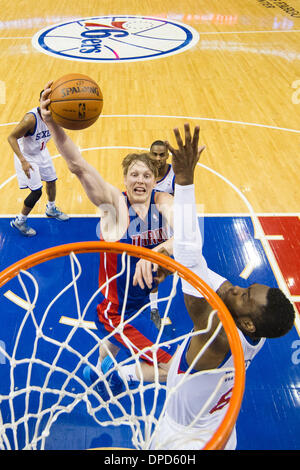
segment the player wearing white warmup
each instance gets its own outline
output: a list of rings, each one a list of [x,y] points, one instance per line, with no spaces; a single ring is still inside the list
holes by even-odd
[[[30,189],[30,192],[24,201],[23,207],[20,214],[10,223],[12,227],[16,229],[24,236],[32,236],[36,235],[36,231],[27,225],[27,218],[30,213],[42,194],[42,181],[46,181],[46,190],[48,198],[48,202],[46,208],[46,216],[65,221],[70,218],[58,209],[55,204],[56,192],[56,185],[57,175],[51,157],[47,148],[47,143],[51,137],[50,131],[42,119],[39,107],[35,107],[27,113],[11,133],[7,139],[14,152],[14,160],[16,173],[20,189]]]
[[[174,129],[178,150],[167,144],[172,156],[172,163],[176,179],[174,201],[174,258],[195,273],[214,289],[230,311],[237,327],[244,353],[246,369],[265,342],[265,338],[276,338],[284,335],[293,327],[295,315],[293,306],[280,289],[258,284],[253,284],[246,288],[232,285],[229,281],[210,270],[202,254],[202,243],[196,211],[194,180],[194,171],[204,147],[198,148],[199,130],[197,126],[192,137],[189,125],[185,124],[185,144],[178,129]],[[168,399],[164,416],[153,437],[152,449],[201,449],[213,435],[220,424],[227,410],[233,384],[233,373],[226,373],[226,368],[234,364],[226,334],[216,314],[209,332],[190,337],[183,342],[177,350],[173,358],[167,379]],[[185,304],[194,326],[194,331],[205,329],[212,309],[202,295],[188,283],[182,280]],[[235,427],[224,449],[235,449],[237,443]],[[203,354],[199,357],[199,352],[215,332],[215,337]],[[209,403],[202,409],[214,392],[217,384],[223,376],[224,381]],[[183,374],[192,364],[192,368],[183,382]],[[171,390],[182,382],[173,395]]]
[[[171,164],[167,162],[169,155],[168,149],[165,142],[161,140],[156,140],[151,144],[150,149],[150,158],[156,163],[158,170],[158,175],[156,179],[155,190],[157,191],[166,192],[172,195],[174,194],[175,177],[172,166]],[[158,302],[158,288],[156,288],[150,293],[151,311],[151,318],[154,323],[158,329],[160,329],[161,323],[161,318],[159,313]]]
[[[173,169],[171,164],[167,162],[169,155],[168,149],[165,142],[161,140],[156,140],[151,144],[150,149],[150,155],[151,159],[155,161],[157,165],[158,169],[158,175],[156,181],[155,190],[169,193],[173,195],[174,193],[175,177]]]

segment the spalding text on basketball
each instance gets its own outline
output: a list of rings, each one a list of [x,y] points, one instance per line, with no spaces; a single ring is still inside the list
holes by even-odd
[[[75,95],[79,93],[91,93],[95,95],[100,96],[98,87],[94,86],[78,86],[74,87],[70,87],[62,88],[61,91],[61,96],[63,97],[71,95]]]

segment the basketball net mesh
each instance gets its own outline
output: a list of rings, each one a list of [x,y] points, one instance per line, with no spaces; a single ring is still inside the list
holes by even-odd
[[[236,357],[234,367],[225,371],[235,374],[233,391],[226,416],[218,429],[211,428],[212,438],[204,448],[222,448],[228,439],[237,418],[243,394],[244,364],[237,332],[227,327],[222,319],[208,341],[181,378],[176,387],[167,390],[166,384],[159,382],[158,364],[156,353],[159,348],[173,343],[180,344],[185,338],[209,332],[214,315],[220,315],[221,309],[212,309],[206,329],[199,331],[190,331],[173,338],[164,339],[164,333],[177,291],[179,276],[189,278],[196,288],[205,284],[198,279],[198,285],[193,281],[196,277],[173,260],[164,261],[165,257],[156,254],[155,263],[172,265],[174,271],[168,295],[160,299],[162,323],[154,345],[138,351],[123,333],[124,326],[140,315],[146,315],[150,302],[145,305],[130,319],[125,319],[126,304],[130,278],[128,274],[121,316],[121,321],[117,328],[106,336],[107,340],[118,333],[129,350],[129,355],[120,361],[115,359],[107,349],[114,366],[97,381],[104,381],[110,398],[106,402],[94,389],[95,383],[90,386],[83,379],[82,370],[88,364],[94,372],[100,345],[106,348],[106,341],[100,338],[97,330],[90,326],[94,323],[87,318],[89,310],[105,287],[125,272],[129,273],[131,256],[137,256],[132,247],[122,244],[119,254],[123,249],[121,270],[93,293],[83,307],[79,282],[82,272],[81,262],[74,251],[59,252],[48,259],[64,256],[69,258],[70,280],[58,279],[59,291],[50,299],[49,303],[37,312],[40,290],[38,274],[27,270],[32,264],[52,262],[43,260],[43,256],[36,262],[23,263],[26,269],[14,269],[9,275],[0,277],[0,286],[4,287],[4,295],[22,308],[22,316],[17,328],[10,333],[14,339],[11,346],[5,347],[0,340],[0,372],[4,371],[5,382],[1,376],[0,395],[0,449],[44,449],[52,427],[63,413],[72,413],[76,407],[85,405],[86,411],[100,427],[123,425],[130,429],[132,448],[149,450],[155,437],[169,400],[191,376],[190,372],[201,356],[214,340],[223,324],[230,342],[236,342]],[[141,355],[153,354],[155,376],[154,383],[140,382],[132,389],[122,374],[120,367],[135,362],[141,377]],[[65,335],[56,334],[56,330],[48,321],[55,311],[61,309],[61,303],[66,293],[74,298],[71,323],[64,329]],[[188,440],[201,439],[201,430],[194,425],[212,403],[215,395],[225,379],[222,373],[215,390],[188,427],[188,433],[177,437],[181,449],[188,445]],[[112,395],[107,378],[114,368],[124,380],[125,390],[116,396]],[[16,290],[16,281],[23,293],[21,297],[14,297],[9,288],[10,282],[14,282],[12,289]],[[152,259],[153,253],[143,248],[138,251],[138,256]],[[81,249],[77,252],[88,252],[88,243],[74,244]],[[159,442],[159,449],[169,448],[170,441]],[[99,251],[99,244],[108,245],[102,242],[95,242],[91,251]],[[77,339],[78,333],[86,335],[84,341]],[[110,243],[111,251],[121,244]],[[218,374],[216,369],[204,373]],[[211,431],[205,428],[205,436]],[[28,334],[31,339],[28,347]],[[87,349],[81,346],[88,343]]]

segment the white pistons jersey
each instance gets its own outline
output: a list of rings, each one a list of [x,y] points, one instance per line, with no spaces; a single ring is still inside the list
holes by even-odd
[[[46,146],[51,137],[50,131],[44,122],[41,117],[40,111],[38,107],[35,107],[27,113],[31,113],[35,116],[36,124],[33,133],[29,133],[20,139],[18,141],[19,146],[22,153],[25,158],[29,161],[37,164],[42,163],[45,158],[48,159],[49,157],[49,153]]]
[[[168,170],[166,174],[163,178],[156,182],[155,189],[156,190],[162,192],[166,192],[170,194],[174,194],[175,182],[175,175],[171,164],[169,164],[169,166]]]
[[[185,357],[191,338],[187,338],[178,349],[172,361],[167,380],[167,387],[168,393],[166,410],[151,448],[168,449],[202,449],[213,435],[223,419],[228,408],[234,382],[233,356],[230,352],[221,365],[212,372],[191,370],[189,374],[185,374],[188,368]],[[263,346],[265,338],[260,339],[255,345],[238,330],[244,354],[246,368],[250,365],[251,361]],[[236,447],[236,433],[234,428],[225,448],[233,451]]]

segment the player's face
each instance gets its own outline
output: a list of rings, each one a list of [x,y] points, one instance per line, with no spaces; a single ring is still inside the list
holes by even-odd
[[[124,181],[129,199],[131,203],[144,203],[150,198],[151,192],[154,187],[155,183],[155,176],[146,164],[140,161],[137,161],[132,163],[128,170],[127,175],[125,175]]]
[[[233,286],[229,288],[225,295],[224,302],[229,310],[234,316],[239,317],[249,315],[259,315],[262,309],[267,303],[267,294],[270,287],[260,284],[253,284],[247,288],[243,288],[238,286]]]
[[[151,148],[150,155],[151,159],[155,161],[159,170],[165,166],[168,158],[168,153],[167,148],[163,145],[153,145]]]

